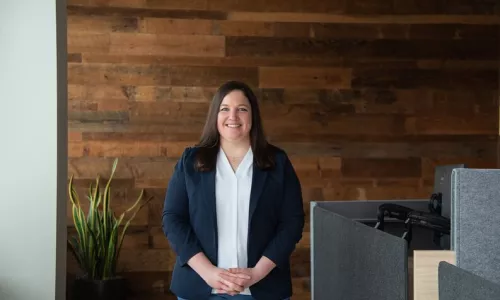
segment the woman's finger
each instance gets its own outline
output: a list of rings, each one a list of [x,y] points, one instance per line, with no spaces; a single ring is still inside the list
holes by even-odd
[[[243,287],[235,283],[228,280],[221,278],[222,282],[231,289],[235,291],[239,292],[243,291]]]
[[[231,268],[228,270],[232,273],[236,273],[247,274],[247,275],[251,272],[246,268]]]
[[[247,270],[244,268],[229,268],[230,271],[235,272],[243,272]]]
[[[217,293],[226,293],[228,294],[235,291],[221,280],[219,280],[219,283],[217,287],[215,287]]]
[[[250,279],[251,277],[250,275],[242,273],[233,273],[226,271],[225,271],[220,274],[222,274],[229,277],[245,279]]]
[[[247,280],[251,279],[251,277],[247,275],[243,274],[236,274],[224,273],[220,273],[220,276],[227,280],[233,281],[236,280],[240,285],[243,284],[238,282],[243,282]]]
[[[234,269],[230,269],[224,274],[228,274],[230,276],[237,277],[245,279],[250,279],[251,277],[249,273],[249,272],[244,269],[232,268]],[[245,270],[243,271],[238,271],[240,270]]]
[[[231,294],[229,295],[233,294],[232,295],[236,294],[236,292],[230,289],[224,290],[226,289],[216,289],[215,292],[217,294]]]

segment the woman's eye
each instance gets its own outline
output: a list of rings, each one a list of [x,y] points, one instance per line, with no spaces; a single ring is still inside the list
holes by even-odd
[[[244,112],[248,111],[248,109],[244,107],[241,107],[237,109],[240,111],[244,111]],[[221,107],[220,111],[229,111],[230,109],[226,107],[222,108]]]

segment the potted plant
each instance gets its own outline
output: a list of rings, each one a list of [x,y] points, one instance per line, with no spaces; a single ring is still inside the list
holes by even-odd
[[[82,299],[105,300],[119,300],[126,299],[126,284],[125,279],[117,274],[116,270],[122,244],[127,228],[136,215],[151,199],[140,204],[144,194],[143,189],[134,204],[120,215],[116,217],[110,206],[111,202],[111,183],[119,159],[115,159],[112,168],[111,174],[102,192],[101,190],[98,175],[94,187],[91,182],[88,193],[89,207],[87,215],[83,211],[78,195],[73,186],[73,175],[69,181],[69,197],[72,204],[72,216],[77,236],[71,236],[68,240],[68,246],[84,275],[76,277],[72,290],[72,298],[76,300]]]

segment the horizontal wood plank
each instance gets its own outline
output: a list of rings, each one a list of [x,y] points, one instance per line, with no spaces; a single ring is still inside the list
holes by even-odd
[[[216,88],[206,87],[194,87],[186,86],[188,87],[178,86],[139,86],[135,88],[134,100],[144,102],[162,101],[175,102],[184,102],[207,103],[211,102],[216,91]]]
[[[316,0],[307,1],[297,0],[290,0],[285,3],[277,1],[253,0],[234,1],[228,0],[212,0],[208,2],[208,9],[218,11],[234,11],[257,12],[279,12],[283,11],[294,12],[328,12],[332,13],[336,12],[340,12],[344,10],[344,2],[339,0],[326,1]]]
[[[192,10],[235,11],[268,12],[319,12],[336,13],[359,14],[372,14],[376,13],[381,14],[396,13],[401,15],[416,13],[424,15],[443,13],[442,14],[456,13],[468,15],[471,14],[480,14],[491,15],[499,6],[493,2],[468,2],[459,0],[449,1],[444,6],[443,1],[424,1],[418,2],[407,0],[395,3],[384,1],[375,2],[364,0],[354,0],[347,3],[343,1],[329,1],[328,3],[318,0],[308,1],[294,0],[288,1],[285,6],[283,2],[272,2],[261,0],[245,0],[236,2],[228,0],[202,0],[180,1],[178,0],[166,2],[159,0],[70,0],[67,5],[74,6],[84,5],[89,6],[94,6],[98,5],[117,8],[122,7],[152,8],[163,9]]]
[[[172,123],[172,120],[182,119],[183,122],[203,125],[208,111],[208,104],[202,103],[188,103],[190,102],[183,103],[161,102],[139,102],[131,106],[131,122],[142,122],[167,123]]]
[[[82,52],[107,53],[110,48],[110,38],[108,34],[104,33],[82,32],[75,32],[71,31],[73,32],[69,32],[67,39],[68,39],[68,44],[67,48],[69,52],[75,52],[73,53]]]
[[[496,89],[497,81],[497,72],[492,70],[471,70],[465,74],[457,70],[435,70],[407,69],[361,68],[353,71],[352,87],[357,88],[363,87],[378,88],[385,88],[394,87],[400,89],[433,88],[452,89],[456,86],[466,86],[472,89],[484,88],[489,90]]]
[[[147,8],[166,9],[179,9],[194,10],[205,9],[207,6],[208,0],[189,0],[191,1],[173,0],[167,1],[167,2],[159,0],[69,0],[67,5],[76,5],[95,6],[99,7],[99,6],[116,8],[125,7]]]
[[[486,115],[487,116],[478,115],[473,117],[453,116],[441,116],[419,117],[420,118],[413,117],[407,119],[405,125],[407,132],[414,134],[472,134],[485,135],[497,133],[496,127],[498,122],[494,117]]]
[[[213,32],[214,34],[226,36],[275,36],[275,31],[272,23],[241,21],[220,21],[214,23]]]
[[[339,67],[356,68],[361,67],[367,64],[382,66],[389,66],[394,64],[408,68],[438,70],[466,70],[470,69],[481,70],[495,70],[496,62],[495,58],[489,59],[477,59],[473,60],[461,59],[421,59],[401,58],[379,57],[356,57],[324,56],[320,57],[312,56],[261,56],[207,57],[152,55],[121,55],[102,53],[81,53],[81,60],[86,63],[147,64],[182,66],[215,66],[238,67],[294,67]]]
[[[346,3],[345,12],[351,14],[391,14],[393,11],[393,1],[381,1],[359,0],[353,0]]]
[[[70,100],[68,103],[68,108],[72,111],[125,111],[129,109],[129,105],[127,101],[121,100],[99,100],[95,101],[91,100]]]
[[[203,35],[167,35],[140,33],[111,33],[109,51],[111,54],[126,55],[176,55],[193,56],[220,57],[224,56],[225,46],[225,42],[223,37]]]
[[[494,146],[495,142],[486,140],[482,141],[467,142],[463,141],[449,142],[404,142],[402,138],[402,142],[346,142],[339,146],[342,157],[349,158],[399,158],[424,156],[429,157],[438,157],[459,158],[466,157],[475,158],[484,157],[490,159],[494,158],[495,153]]]
[[[462,14],[458,13],[452,14],[399,14],[365,15],[318,13],[306,13],[288,12],[229,12],[226,18],[230,20],[249,21],[295,22],[339,23],[347,24],[358,23],[380,24],[383,23],[406,24],[467,24],[496,25],[500,24],[500,16],[491,14]]]
[[[302,88],[306,87],[323,89],[324,88],[347,88],[350,86],[351,76],[351,72],[349,69],[303,68],[283,68],[276,67],[272,68],[268,67],[259,69],[260,88],[276,88],[293,87]]]
[[[316,111],[310,112],[309,122],[306,128],[294,118],[302,111],[298,110],[294,114],[290,113],[283,119],[279,121],[275,120],[267,120],[263,122],[268,130],[270,138],[274,140],[282,140],[286,136],[292,137],[291,132],[294,132],[294,136],[298,138],[302,138],[301,134],[306,134],[312,130],[319,136],[333,132],[337,132],[337,136],[362,135],[395,136],[404,134],[404,119],[399,116],[383,115],[342,115],[335,112]],[[301,141],[307,141],[299,139]]]
[[[300,135],[296,136],[302,139],[292,140],[279,140],[271,139],[274,144],[284,147],[288,153],[293,153],[317,155],[334,154],[339,153],[341,143],[358,142],[388,143],[407,142],[419,143],[436,142],[462,142],[466,140],[470,143],[479,143],[496,142],[498,135],[494,134],[486,135],[462,134],[463,135],[367,135],[360,134],[354,135],[343,135],[340,133],[333,133],[329,135],[319,134],[317,135],[323,139],[317,140],[308,140]],[[81,123],[75,123],[71,122],[70,125],[71,132],[76,135],[80,134],[82,140],[96,140],[100,141],[115,140],[137,140],[193,142],[199,140],[199,132],[194,138],[188,139],[184,136],[164,131],[165,126],[148,124],[108,124],[104,129],[101,124]],[[166,129],[174,128],[177,129],[183,128],[174,126]],[[99,132],[96,128],[99,126],[102,128]],[[180,133],[186,133],[190,131],[183,131]]]
[[[227,18],[227,13],[220,11],[213,11],[190,9],[185,9],[181,10],[173,8],[166,8],[144,7],[141,5],[128,5],[130,6],[122,5],[109,6],[103,5],[92,5],[88,6],[84,5],[68,5],[67,12],[69,16],[77,15],[90,16],[110,16],[139,17],[167,18],[182,19],[191,19],[224,20]]]
[[[133,140],[127,141],[109,141],[105,143],[98,141],[76,141],[70,142],[70,146],[69,157],[102,157],[106,156],[111,157],[166,157],[178,158],[185,148],[196,143],[194,142],[148,142]]]
[[[75,84],[68,84],[68,100],[92,100],[96,101],[100,100],[104,101],[109,100],[124,100],[122,101],[132,100],[130,96],[130,92],[133,91],[133,87],[121,85],[108,85],[104,84],[100,85],[93,85],[91,86]]]
[[[145,18],[141,18],[140,23],[140,31],[144,33],[158,34],[179,35],[208,35],[212,34],[212,26],[213,22],[209,20],[192,19],[186,20],[182,19],[178,19],[156,18],[147,17]]]
[[[424,179],[433,179],[435,170],[436,167],[442,165],[461,164],[465,164],[467,168],[489,169],[493,168],[497,168],[496,163],[494,158],[486,157],[473,157],[469,156],[455,157],[431,157],[427,156],[422,158],[422,174]]]
[[[426,89],[360,88],[355,89],[343,88],[314,88],[310,86],[291,85],[291,81],[312,81],[312,84],[329,85],[327,81],[329,75],[350,76],[350,69],[320,68],[290,68],[278,67],[268,68],[262,67],[260,71],[260,80],[268,78],[270,82],[264,85],[270,85],[275,81],[274,85],[286,85],[289,87],[265,87],[254,89],[263,105],[272,104],[294,105],[303,104],[322,105],[327,110],[344,106],[343,114],[347,112],[369,114],[387,113],[412,115],[419,114],[426,115],[439,114],[442,110],[451,111],[457,114],[468,115],[491,112],[497,106],[497,92],[493,90],[463,87],[459,89],[449,90]],[[90,86],[79,84],[69,84],[68,89],[68,97],[70,101],[82,100],[105,104],[110,103],[125,103],[129,101],[148,102],[184,102],[207,103],[211,102],[217,88],[213,87],[181,86],[137,85],[101,84]],[[294,70],[301,70],[296,77],[286,77],[282,76]],[[475,102],[468,101],[472,96]]]
[[[331,56],[358,58],[377,58],[388,57],[404,59],[410,58],[417,59],[441,59],[445,58],[460,59],[495,59],[498,55],[498,44],[487,40],[470,43],[459,40],[445,40],[433,41],[434,47],[428,47],[431,40],[374,40],[344,39],[322,39],[288,38],[250,37],[226,37],[226,56],[284,56],[305,58],[316,56],[324,58]]]
[[[188,67],[176,66],[153,66],[117,64],[69,64],[68,69],[68,82],[71,84],[81,84],[86,85],[101,84],[142,85],[171,85],[213,87],[217,86],[229,80],[239,80],[244,81],[253,86],[258,86],[258,72],[256,68],[233,68],[220,66],[216,67],[202,67],[192,66]]]
[[[125,277],[130,288],[130,299],[160,300],[176,300],[177,298],[170,290],[170,282],[172,275],[172,271],[155,271],[151,272],[145,271],[141,272],[135,271],[129,272],[122,272],[119,274]]]
[[[91,103],[81,109],[75,110],[71,110],[68,114],[68,121],[89,122],[109,122],[126,123],[129,119],[129,115],[128,111],[97,111],[97,104]]]
[[[398,159],[394,158],[388,159],[379,159],[365,158],[363,159],[347,158],[342,160],[342,175],[349,177],[376,177],[374,178],[383,177],[420,177],[422,173],[421,166],[421,160],[418,158]]]
[[[430,185],[422,187],[403,187],[399,186],[395,187],[378,186],[376,187],[364,186],[337,188],[325,188],[323,191],[323,195],[324,201],[355,201],[378,200],[388,200],[399,199],[403,200],[408,199],[428,199],[433,191],[433,187]]]
[[[119,159],[114,177],[118,179],[141,178],[162,178],[171,176],[176,160],[166,157],[157,157],[131,158],[125,157]],[[88,157],[70,158],[68,162],[69,166],[68,172],[69,174],[79,178],[96,178],[97,175],[106,176],[110,173],[114,158],[115,157]]]
[[[153,272],[172,271],[176,257],[172,249],[149,249],[145,250],[141,249],[127,249],[123,248],[121,252],[119,260],[120,270],[122,272],[128,272],[132,271],[141,272]]]
[[[104,33],[117,32],[137,32],[139,29],[139,19],[136,17],[108,16],[89,16],[75,15],[68,18],[67,22],[68,32]]]

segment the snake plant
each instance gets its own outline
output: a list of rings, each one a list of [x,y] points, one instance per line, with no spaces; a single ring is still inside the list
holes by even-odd
[[[120,215],[116,217],[111,207],[111,182],[115,173],[118,162],[115,158],[112,168],[111,174],[102,192],[100,186],[100,177],[98,175],[94,186],[91,182],[88,193],[89,207],[87,215],[85,215],[78,195],[73,186],[73,176],[70,177],[69,184],[69,196],[72,206],[72,214],[74,225],[76,229],[76,236],[73,236],[68,239],[68,246],[75,257],[79,266],[83,272],[85,278],[95,280],[104,280],[116,277],[116,273],[117,263],[125,234],[130,223],[134,219],[136,215],[151,199],[140,204],[144,194],[143,189],[134,204]]]

